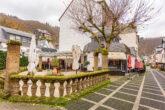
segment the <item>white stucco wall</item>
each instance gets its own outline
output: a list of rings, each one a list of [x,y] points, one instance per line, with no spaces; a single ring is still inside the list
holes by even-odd
[[[67,16],[67,11],[60,20],[60,26],[59,41],[59,51],[70,51],[72,50],[72,46],[75,45],[81,46],[80,47],[82,50],[84,46],[91,41],[90,37],[87,36],[87,34],[82,34],[84,33],[77,31],[79,30],[74,29],[74,23],[72,22],[73,20]]]
[[[132,69],[136,68],[135,67],[135,57],[131,56],[131,59]]]
[[[87,67],[88,72],[89,71],[93,71],[94,65],[94,59],[93,52],[88,52],[90,53],[86,53],[87,57],[87,61],[91,62],[90,63]],[[102,67],[102,56],[103,55],[99,54],[98,59],[98,67]]]
[[[126,34],[121,34],[119,35],[121,39],[120,42],[121,43],[123,43],[129,47],[135,47],[136,51],[138,51],[138,46],[137,42],[138,44],[136,33],[128,33]]]
[[[89,52],[91,53],[86,53],[87,57],[87,61],[91,62],[90,63],[87,67],[88,72],[89,71],[93,71],[94,63],[94,59],[93,52]]]

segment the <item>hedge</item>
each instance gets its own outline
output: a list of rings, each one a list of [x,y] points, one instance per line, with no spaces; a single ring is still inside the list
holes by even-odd
[[[18,45],[21,46],[22,44],[22,42],[20,41],[12,40],[8,40],[6,44],[9,45],[10,44],[14,45]]]
[[[7,52],[3,51],[0,51],[0,70],[2,70],[6,68],[6,60]],[[24,56],[23,55],[21,59],[20,57],[20,66],[23,67],[27,66],[28,64],[28,57]]]
[[[111,71],[107,70],[100,70],[102,71],[90,72],[77,74],[64,76],[38,76],[24,75],[17,75],[19,74],[14,75],[16,74],[10,75],[11,80],[12,79],[26,79],[41,80],[46,80],[51,81],[56,80],[61,81],[70,80],[78,78],[82,78],[83,77],[96,75],[106,73]]]
[[[23,67],[28,66],[29,61],[28,63],[28,57],[24,56],[23,55],[20,59],[20,66]]]
[[[0,70],[7,68],[6,67],[6,56],[7,56],[6,52],[2,51],[0,51]]]

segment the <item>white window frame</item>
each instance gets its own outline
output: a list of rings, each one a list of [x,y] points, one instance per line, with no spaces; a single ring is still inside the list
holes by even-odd
[[[23,38],[22,42],[24,43],[28,43],[28,39],[24,37]]]
[[[21,41],[21,37],[20,36],[16,36],[15,38],[17,41]],[[18,38],[19,38],[19,39],[18,40]]]
[[[12,35],[10,33],[9,38],[10,40],[16,40],[16,36]],[[10,38],[13,37],[13,38]],[[13,39],[14,38],[14,39]]]

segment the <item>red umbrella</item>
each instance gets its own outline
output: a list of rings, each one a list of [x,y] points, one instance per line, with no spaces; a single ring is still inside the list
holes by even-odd
[[[47,60],[47,63],[51,62],[50,61],[49,57]]]
[[[131,69],[132,68],[131,61],[131,56],[129,54],[128,58],[127,63],[128,61],[128,68]]]
[[[138,59],[136,57],[135,62],[135,69],[138,69]]]
[[[141,60],[139,64],[139,69],[143,69],[144,68],[143,63]]]

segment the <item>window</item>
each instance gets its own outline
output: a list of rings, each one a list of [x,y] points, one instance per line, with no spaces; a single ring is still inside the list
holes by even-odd
[[[16,40],[19,41],[21,41],[21,37],[20,36],[16,36]]]
[[[27,43],[28,41],[28,39],[27,38],[23,38],[23,43]]]
[[[15,40],[15,36],[14,35],[10,35],[9,38],[11,40]]]
[[[28,43],[30,44],[31,43],[31,39],[28,39]]]

